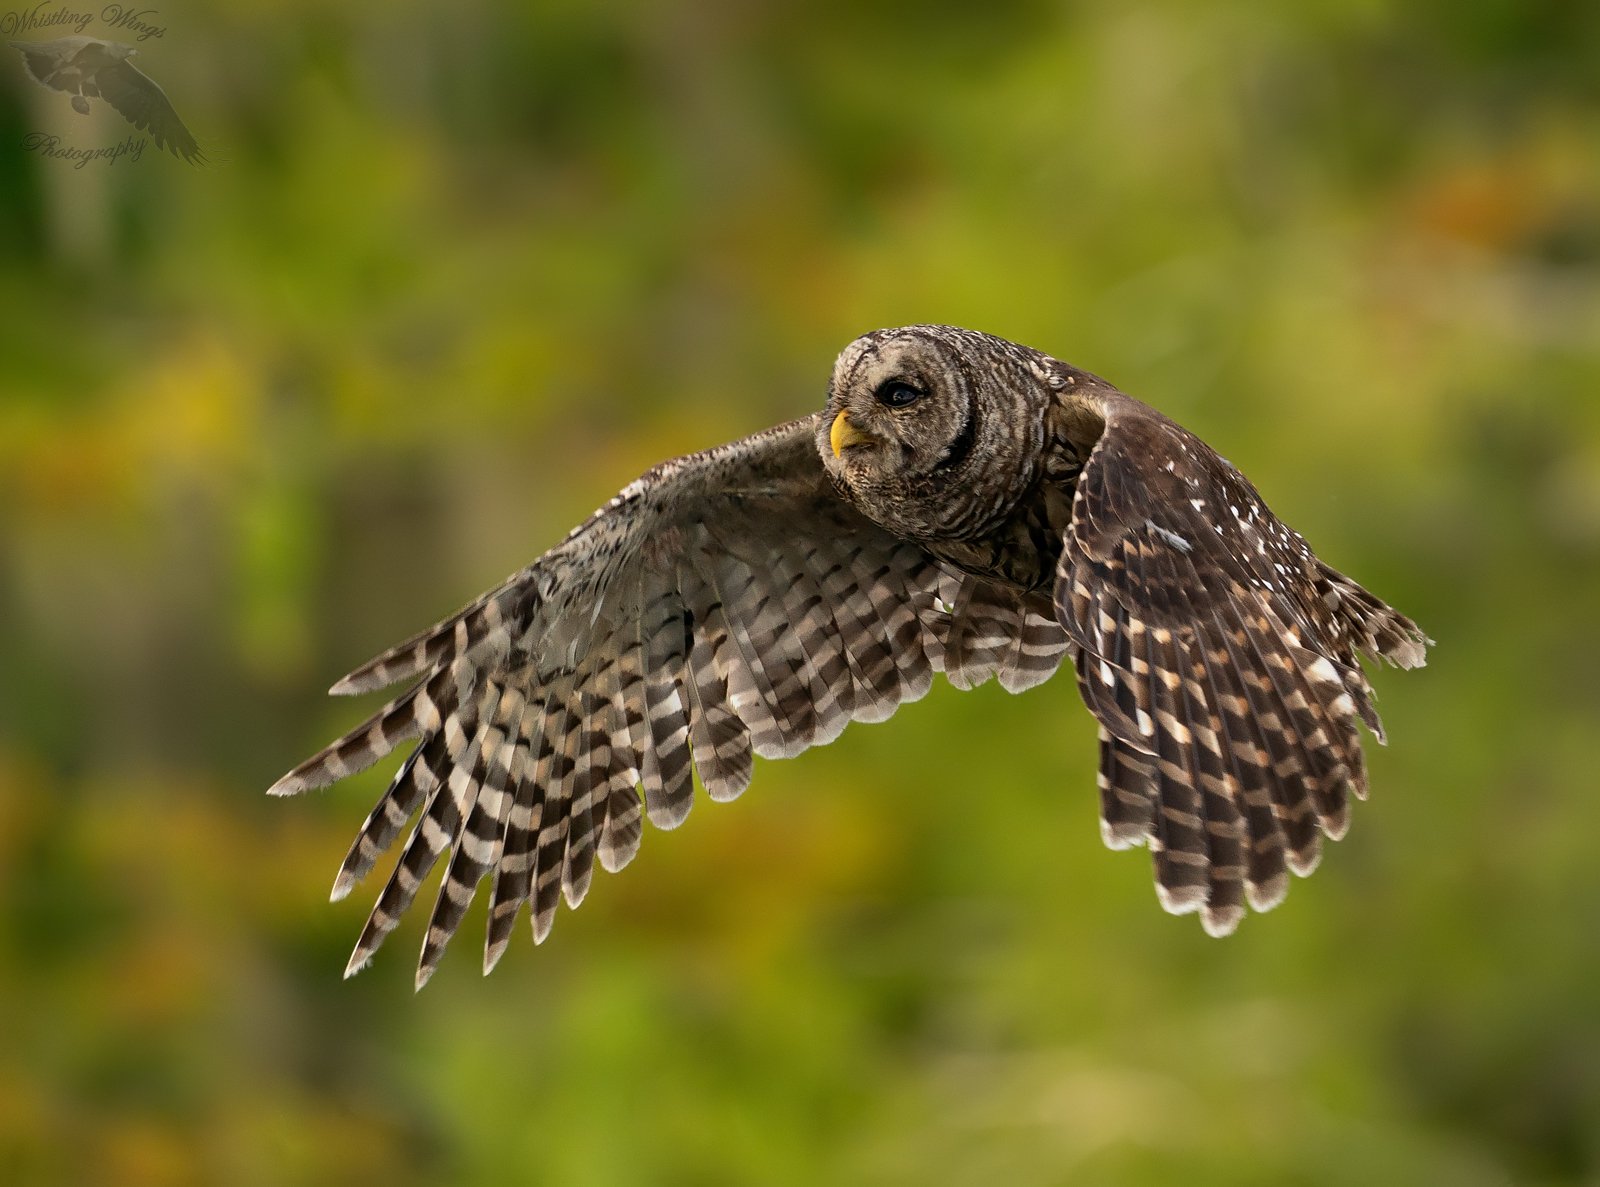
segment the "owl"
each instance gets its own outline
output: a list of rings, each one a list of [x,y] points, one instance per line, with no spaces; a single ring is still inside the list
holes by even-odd
[[[1359,655],[1420,667],[1429,641],[1413,622],[1326,564],[1266,506],[1250,481],[1197,437],[1103,380],[1035,350],[968,329],[921,324],[865,334],[838,356],[822,412],[651,469],[535,561],[446,620],[383,653],[332,686],[334,695],[410,685],[364,723],[278,780],[271,793],[294,794],[347,777],[415,738],[416,744],[360,830],[333,884],[341,900],[411,826],[345,972],[362,968],[407,910],[436,862],[446,860],[415,979],[425,984],[483,881],[489,880],[485,972],[499,960],[526,903],[536,943],[548,936],[560,898],[577,907],[596,867],[619,871],[640,847],[643,821],[673,829],[689,814],[696,776],[711,800],[731,800],[751,782],[753,757],[786,758],[835,739],[849,721],[880,722],[929,691],[936,672],[964,690],[994,678],[1011,693],[1042,683],[1065,662],[1097,723],[1101,836],[1110,848],[1148,847],[1160,904],[1220,936],[1284,899],[1291,874],[1308,875],[1368,788],[1358,721],[1384,740]]]

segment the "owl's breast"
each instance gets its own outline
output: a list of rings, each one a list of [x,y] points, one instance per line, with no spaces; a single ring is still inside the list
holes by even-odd
[[[931,552],[949,564],[968,573],[1030,592],[1051,590],[1070,517],[1076,472],[1068,476],[1052,476],[1037,483],[1006,517],[977,537],[924,542]]]

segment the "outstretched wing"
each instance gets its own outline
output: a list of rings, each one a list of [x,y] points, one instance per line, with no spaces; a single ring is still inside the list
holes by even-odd
[[[204,164],[205,159],[195,138],[184,125],[160,86],[137,69],[127,58],[109,59],[94,72],[93,79],[101,97],[134,126],[149,133],[159,149],[167,149],[191,164]]]
[[[7,44],[21,53],[27,71],[36,81],[50,89],[63,90],[69,89],[54,78],[64,61],[64,56],[54,50],[55,43],[10,40]]]
[[[1192,434],[1132,398],[1106,390],[1085,396],[1105,422],[1077,485],[1055,591],[1057,615],[1077,647],[1077,684],[1100,724],[1102,836],[1113,849],[1148,842],[1161,903],[1172,913],[1200,911],[1207,932],[1226,935],[1250,906],[1263,911],[1277,904],[1287,891],[1288,871],[1308,875],[1319,860],[1321,835],[1337,839],[1347,828],[1349,795],[1365,798],[1366,777],[1357,719],[1383,737],[1356,651],[1409,668],[1423,664],[1426,639],[1415,624],[1318,560],[1303,539],[1277,519],[1244,476]]]
[[[944,569],[925,551],[873,525],[834,494],[815,451],[816,416],[716,449],[668,462],[629,486],[549,553],[451,618],[371,661],[334,686],[334,693],[363,692],[412,678],[418,682],[368,721],[282,778],[272,792],[296,793],[353,774],[414,736],[419,742],[362,828],[337,877],[332,897],[342,898],[420,813],[352,956],[347,976],[366,962],[411,903],[438,858],[450,854],[422,953],[417,984],[429,977],[484,877],[492,877],[485,969],[502,955],[521,905],[530,901],[535,940],[544,940],[562,894],[575,907],[585,895],[595,861],[612,872],[629,862],[640,842],[642,818],[666,829],[683,822],[691,803],[694,771],[713,800],[736,797],[752,778],[752,756],[787,757],[835,738],[849,720],[877,721],[926,693],[937,670],[963,688],[995,675],[1014,692],[1048,678],[1069,646],[1049,604]]]

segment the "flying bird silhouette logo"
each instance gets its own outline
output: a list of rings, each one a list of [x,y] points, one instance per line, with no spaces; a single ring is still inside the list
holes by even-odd
[[[158,149],[167,149],[193,165],[206,163],[195,137],[185,127],[162,88],[128,60],[138,51],[133,46],[77,34],[44,42],[11,41],[7,44],[21,52],[29,74],[44,87],[69,94],[74,110],[85,115],[91,110],[89,100],[100,98],[133,125],[151,136]]]

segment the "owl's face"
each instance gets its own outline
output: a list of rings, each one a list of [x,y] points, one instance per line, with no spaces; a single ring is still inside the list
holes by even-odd
[[[1019,348],[976,332],[940,326],[915,326],[870,333],[850,344],[836,361],[817,443],[824,464],[834,482],[868,517],[901,535],[929,539],[973,533],[1010,507],[1033,479],[1031,458],[1037,457],[1046,395],[1029,360],[1017,354]]]

